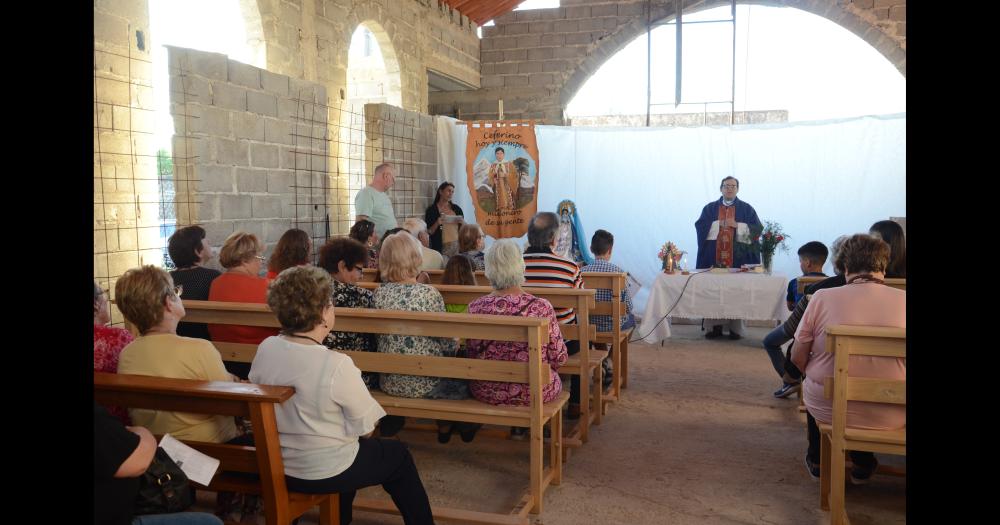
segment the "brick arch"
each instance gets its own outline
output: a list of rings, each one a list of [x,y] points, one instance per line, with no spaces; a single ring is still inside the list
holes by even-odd
[[[402,107],[406,109],[414,109],[420,106],[420,100],[409,100],[406,91],[402,89],[405,79],[416,73],[414,66],[415,61],[400,60],[401,50],[400,39],[394,23],[388,19],[388,14],[373,1],[355,3],[350,10],[345,21],[349,31],[345,32],[346,41],[342,42],[338,53],[346,73],[351,37],[360,25],[364,25],[374,34],[381,51],[390,80],[390,88],[400,91],[400,99]]]
[[[865,18],[866,10],[859,8],[848,8],[837,0],[738,0],[736,4],[745,4],[775,7],[791,7],[823,17],[847,29],[867,42],[889,60],[905,78],[906,68],[905,36],[902,42],[888,35],[874,23]],[[613,33],[599,40],[582,61],[571,70],[559,90],[560,107],[565,108],[583,85],[605,62],[646,31],[644,14],[618,27]],[[684,13],[690,14],[731,4],[728,0],[709,0],[691,9],[684,9]],[[675,18],[673,5],[653,9],[652,20]]]
[[[347,57],[351,43],[351,38],[360,26],[364,26],[374,35],[382,56],[388,78],[386,85],[393,94],[388,96],[390,105],[394,99],[398,105],[402,106],[402,84],[401,67],[392,40],[382,25],[373,19],[368,18],[355,25],[349,25],[354,28],[349,32],[344,54],[345,58],[344,64],[348,64]]]

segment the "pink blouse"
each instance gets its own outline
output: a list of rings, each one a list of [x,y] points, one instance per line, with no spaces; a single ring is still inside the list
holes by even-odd
[[[834,354],[825,352],[826,338],[825,327],[838,324],[906,328],[906,292],[887,286],[871,282],[850,284],[841,287],[818,290],[812,297],[795,334],[796,341],[812,344],[805,371],[804,390],[804,402],[809,412],[817,421],[828,423],[832,421],[832,400],[824,398],[823,378],[834,376]],[[848,406],[847,425],[854,428],[891,430],[905,427],[905,407],[856,401],[849,401]],[[850,376],[905,380],[906,374],[905,359],[885,357],[852,356],[849,365]]]
[[[549,340],[542,347],[542,360],[550,365],[550,384],[542,386],[543,402],[551,402],[561,391],[561,382],[556,370],[567,361],[568,353],[551,304],[545,299],[524,293],[514,296],[500,296],[488,295],[475,300],[469,304],[468,313],[473,314],[487,314],[546,318],[549,322],[548,330]],[[519,405],[524,406],[530,404],[530,392],[527,384],[487,381],[470,381],[470,391],[475,398],[483,402],[496,405]],[[528,362],[529,356],[527,343],[521,342],[468,339],[467,344],[467,357],[492,360]]]
[[[122,328],[94,325],[94,371],[101,372],[117,373],[119,357],[125,346],[132,342],[134,338],[130,332]],[[114,406],[107,407],[110,414],[122,421],[126,426],[131,425],[131,421],[126,410],[122,407]]]

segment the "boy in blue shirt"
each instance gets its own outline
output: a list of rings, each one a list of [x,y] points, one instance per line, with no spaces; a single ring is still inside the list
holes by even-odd
[[[816,241],[811,241],[800,247],[797,253],[799,257],[800,265],[800,269],[804,276],[818,276],[827,277],[822,271],[822,269],[828,256],[828,250],[826,246],[820,242]],[[786,297],[786,305],[789,311],[793,311],[798,301],[804,295],[798,293],[797,278],[791,280],[788,286]]]
[[[781,346],[793,338],[784,332],[784,326],[778,326],[764,338],[763,345],[778,375],[783,378],[781,387],[772,394],[777,398],[785,398],[801,388],[801,380],[790,383],[785,380],[785,356]],[[797,253],[800,261],[800,268],[804,276],[825,276],[822,270],[829,253],[827,248],[823,243],[816,241],[811,241],[800,247]],[[793,311],[798,301],[802,296],[798,291],[797,278],[789,282],[786,298],[786,304],[789,311]]]

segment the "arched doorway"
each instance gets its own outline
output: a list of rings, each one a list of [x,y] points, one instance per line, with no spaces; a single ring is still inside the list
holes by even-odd
[[[367,184],[366,176],[374,172],[374,165],[366,166],[366,146],[364,105],[371,103],[383,103],[401,107],[402,99],[400,68],[393,46],[385,30],[374,20],[366,20],[358,25],[352,35],[348,55],[347,82],[340,112],[339,173],[347,178],[347,193],[340,192],[339,199],[347,199],[349,217],[341,217],[341,230],[347,232],[356,214],[353,201],[357,193]]]

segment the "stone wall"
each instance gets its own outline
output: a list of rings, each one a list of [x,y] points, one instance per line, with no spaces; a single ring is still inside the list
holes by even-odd
[[[506,118],[541,118],[548,124],[563,124],[564,110],[583,83],[611,57],[646,31],[646,0],[563,0],[559,8],[518,11],[508,13],[495,19],[496,26],[483,28],[481,59],[482,82],[479,90],[458,92],[430,93],[429,112],[473,119],[497,119],[497,99],[503,98]],[[905,0],[762,0],[742,3],[794,7],[825,17],[858,35],[884,55],[905,75]],[[651,19],[674,18],[674,1],[659,0],[652,3]],[[686,0],[683,12],[691,13],[730,3],[721,0]]]
[[[94,236],[94,277],[100,286],[113,292],[116,278],[128,269],[143,264],[159,264],[162,260],[157,222],[159,193],[157,178],[156,150],[152,140],[155,119],[152,92],[152,69],[148,43],[148,13],[145,2],[125,2],[110,0],[95,0],[94,5]],[[113,322],[121,322],[120,312],[112,305]]]
[[[314,244],[321,245],[329,232],[326,216],[331,195],[327,178],[327,95],[324,86],[287,77],[228,59],[225,55],[170,47],[169,51],[171,112],[175,127],[173,146],[178,224],[201,224],[206,230],[209,243],[218,247],[233,231],[246,231],[256,235],[267,244],[268,254],[282,234],[291,227],[305,229],[314,239]]]
[[[257,0],[266,46],[267,70],[324,84],[333,99],[346,89],[349,44],[354,30],[364,22],[376,36],[390,73],[398,72],[402,99],[402,107],[409,110],[427,112],[427,67],[474,86],[479,86],[479,41],[474,22],[438,0]]]
[[[433,117],[385,104],[366,104],[364,109],[366,122],[365,129],[366,140],[365,151],[367,182],[371,182],[375,166],[383,162],[390,162],[397,167],[396,183],[389,193],[399,225],[408,217],[418,217],[423,219],[426,208],[431,205],[437,186],[437,138],[436,127]]]

